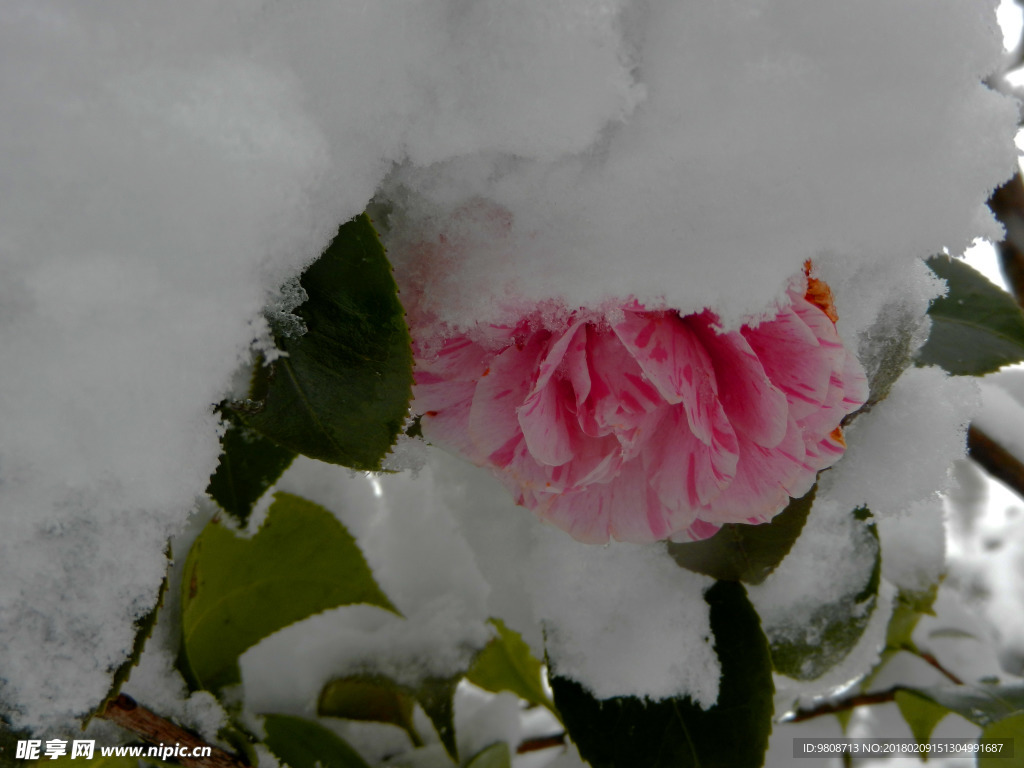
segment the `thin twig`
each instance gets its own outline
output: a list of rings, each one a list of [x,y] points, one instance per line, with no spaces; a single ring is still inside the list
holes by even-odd
[[[874,693],[859,694],[837,701],[828,701],[811,708],[797,710],[792,717],[787,718],[785,722],[790,723],[800,722],[822,716],[850,710],[860,706],[864,706],[890,702],[895,700],[895,694],[901,687],[895,687],[890,689]]]
[[[1017,458],[978,427],[972,424],[968,430],[967,442],[969,456],[991,475],[1005,484],[1024,499],[1024,464]]]
[[[249,768],[245,761],[213,745],[209,744],[188,731],[138,704],[131,697],[121,694],[110,702],[100,716],[132,732],[150,744],[155,745],[179,746],[187,749],[190,755],[196,753],[196,748],[208,748],[210,755],[205,757],[173,756],[174,760],[189,768]]]
[[[517,747],[516,752],[520,754],[547,749],[552,747],[564,745],[566,738],[566,733],[562,733],[525,740]]]
[[[937,670],[953,683],[957,685],[963,685],[965,682],[952,672],[947,669],[939,662],[935,656],[928,652],[914,649],[913,653]]]

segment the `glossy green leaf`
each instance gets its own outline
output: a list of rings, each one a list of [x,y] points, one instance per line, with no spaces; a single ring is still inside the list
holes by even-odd
[[[933,323],[930,337],[918,354],[918,362],[923,365],[938,365],[953,374],[980,376],[997,370],[1001,367],[1024,360],[1024,315],[1012,296],[989,281],[981,274],[961,261],[942,256],[930,259],[927,264],[940,277],[946,279],[950,290],[946,296],[935,301],[928,311]]]
[[[295,451],[281,446],[245,425],[236,417],[227,415],[228,427],[221,439],[221,454],[217,468],[206,491],[221,508],[236,519],[244,526],[255,504],[289,466],[297,455]]]
[[[530,703],[548,708],[556,717],[560,717],[543,684],[541,663],[533,655],[529,647],[518,632],[510,629],[499,619],[493,618],[489,621],[497,628],[497,634],[479,654],[466,676],[467,680],[483,689],[493,692],[509,691]]]
[[[248,424],[274,441],[304,455],[362,470],[378,470],[406,421],[411,394],[412,374],[411,342],[390,266],[370,220],[363,214],[342,226],[325,253],[302,275],[301,284],[309,298],[293,311],[307,327],[305,335],[276,339],[285,355],[267,366],[257,365],[249,401],[235,405]]]
[[[977,768],[1024,768],[1024,712],[1020,712],[984,728],[980,741],[981,750],[977,762]],[[989,751],[985,749],[985,742],[1004,741],[1004,746],[998,751]],[[1007,756],[1010,744],[1006,744],[1007,740],[1012,740],[1012,757]]]
[[[323,689],[319,697],[317,711],[319,715],[355,720],[379,722],[396,725],[407,732],[414,746],[421,746],[423,742],[414,725],[413,714],[415,699],[411,693],[387,678],[371,675],[354,675],[333,679]]]
[[[902,716],[918,743],[923,746],[929,742],[933,731],[937,724],[949,714],[949,710],[945,707],[903,690],[898,690],[895,695],[895,701]]]
[[[311,502],[286,493],[277,493],[260,530],[250,539],[242,538],[215,518],[197,538],[185,564],[182,597],[183,660],[186,672],[196,686],[213,691],[239,680],[237,660],[242,652],[277,630],[323,610],[349,604],[366,603],[395,610],[378,586],[354,539],[332,513]]]
[[[845,658],[863,635],[876,605],[881,576],[881,554],[875,525],[868,519],[870,513],[863,509],[853,512],[862,525],[860,538],[850,541],[851,546],[871,547],[873,551],[869,566],[862,575],[862,589],[846,599],[822,606],[798,626],[788,626],[780,630],[769,630],[772,658],[777,672],[799,680],[812,680],[818,678]]]
[[[977,685],[946,686],[925,688],[905,687],[901,689],[908,694],[942,707],[961,716],[982,728],[986,728],[1004,719],[1024,711],[1024,683],[1002,685],[981,683]]]
[[[769,651],[757,616],[740,583],[720,581],[704,595],[710,606],[711,626],[722,671],[718,702],[706,712],[686,698],[653,702],[627,696],[598,701],[577,682],[556,676],[551,679],[556,701],[570,735],[582,756],[595,768],[754,768],[762,765],[771,730],[774,692]]]
[[[318,723],[289,715],[272,714],[264,716],[265,743],[274,754],[291,768],[369,768],[369,766],[355,750],[339,736]]]
[[[473,757],[468,763],[466,768],[511,768],[511,756],[509,748],[507,744],[503,742],[499,742],[486,748]]]
[[[395,718],[381,721],[393,723],[406,729],[414,745],[419,745],[423,743],[412,724],[410,702],[414,701],[420,705],[433,724],[442,743],[452,758],[458,760],[454,724],[454,694],[462,674],[447,678],[426,678],[414,687],[400,684],[382,675],[347,676],[329,681],[322,690],[318,702],[318,715],[358,719],[381,719],[367,716],[370,707],[379,706],[378,714]],[[353,686],[353,681],[363,681],[368,683],[361,693]],[[410,710],[407,723],[401,722],[407,705]],[[393,706],[397,709],[389,712],[384,708]]]
[[[804,497],[792,500],[786,508],[770,522],[760,525],[726,524],[712,537],[703,541],[684,543],[668,543],[669,553],[681,567],[722,580],[761,584],[785,557],[800,534],[812,506],[817,486],[815,485]]]

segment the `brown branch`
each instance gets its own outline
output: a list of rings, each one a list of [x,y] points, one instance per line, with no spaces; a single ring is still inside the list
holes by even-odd
[[[901,688],[895,687],[887,690],[873,693],[855,695],[838,701],[829,701],[807,709],[798,709],[792,717],[787,718],[784,722],[791,723],[799,722],[822,716],[850,710],[857,707],[895,701],[895,694]]]
[[[952,682],[957,685],[963,685],[964,681],[943,666],[934,655],[928,652],[914,649],[913,653],[930,665]]]
[[[988,202],[991,209],[1006,231],[1006,238],[997,245],[1002,272],[1011,292],[1019,305],[1024,306],[1024,183],[1019,173],[993,193]]]
[[[549,736],[539,737],[523,741],[516,749],[517,754],[520,754],[547,749],[552,747],[564,745],[566,740],[566,734],[562,733]]]
[[[121,693],[118,697],[109,702],[100,717],[110,721],[132,732],[152,745],[179,745],[192,753],[198,748],[208,748],[211,754],[206,757],[194,757],[174,756],[174,760],[189,768],[249,768],[245,761],[215,746],[209,744],[188,731],[138,704],[130,697]]]
[[[991,475],[1005,484],[1024,499],[1024,463],[995,441],[977,426],[971,425],[968,430],[967,441],[969,456]]]

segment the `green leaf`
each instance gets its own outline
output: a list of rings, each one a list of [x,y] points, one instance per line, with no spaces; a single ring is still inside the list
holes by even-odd
[[[875,525],[867,519],[870,514],[866,509],[858,509],[853,513],[862,524],[863,539],[857,545],[871,547],[873,551],[872,565],[863,575],[863,585],[857,593],[840,601],[823,605],[797,627],[787,627],[783,630],[769,629],[772,658],[777,672],[799,680],[812,680],[818,678],[845,658],[860,639],[869,622],[875,607],[881,578],[881,554]]]
[[[347,742],[322,725],[299,717],[277,714],[264,715],[265,743],[274,754],[292,768],[370,768],[361,757]]]
[[[1007,757],[1008,746],[1004,745],[999,752],[980,751],[977,763],[978,768],[1024,768],[1024,741],[1021,737],[1024,732],[1024,711],[1003,719],[985,728],[980,739],[983,749],[985,742],[1012,740],[1013,757]]]
[[[761,584],[784,558],[800,534],[812,506],[817,488],[816,484],[805,496],[792,500],[785,510],[768,523],[760,525],[726,524],[711,539],[687,543],[668,543],[669,553],[681,567],[721,580],[738,581],[753,584]]]
[[[389,692],[400,709],[407,706],[403,699],[418,702],[432,722],[444,746],[453,759],[458,760],[454,724],[454,696],[457,685],[464,675],[460,674],[449,678],[430,677],[425,679],[415,686],[402,685],[383,675],[348,676],[329,681],[322,690],[318,702],[318,715],[358,719],[377,719],[363,716],[352,718],[352,713],[364,705],[369,706],[374,699],[382,703]],[[406,729],[414,745],[421,745],[422,741],[413,726],[410,711],[408,725],[394,720],[386,720]],[[367,697],[361,703],[353,689],[353,680],[361,680],[372,684],[378,690],[372,691],[369,685],[363,690]],[[400,710],[395,716],[399,718],[404,716]]]
[[[250,400],[236,405],[248,424],[281,445],[308,456],[362,470],[380,470],[382,459],[394,444],[408,414],[412,380],[411,342],[389,263],[368,217],[361,215],[343,225],[325,253],[302,275],[301,284],[309,298],[294,311],[308,329],[304,336],[277,338],[280,349],[287,354],[264,368],[257,363]]]
[[[321,691],[317,709],[318,715],[354,720],[380,722],[396,725],[407,732],[414,746],[422,746],[423,742],[414,725],[413,714],[415,699],[411,693],[385,677],[372,675],[352,675],[331,680]]]
[[[946,296],[935,301],[929,310],[933,324],[930,337],[918,354],[918,363],[922,365],[938,365],[953,374],[978,376],[993,372],[1003,366],[1024,361],[1024,315],[1012,297],[965,263],[945,257],[935,257],[928,260],[928,266],[948,283],[949,291]]]
[[[197,538],[186,561],[182,593],[183,660],[194,685],[211,691],[239,681],[237,659],[242,652],[277,630],[323,610],[349,604],[366,603],[395,610],[377,584],[354,539],[334,515],[318,505],[287,493],[277,493],[260,530],[250,539],[243,539],[214,519]]]
[[[25,761],[17,758],[17,741],[33,738],[31,732],[23,730],[13,730],[7,721],[0,717],[0,768],[23,768]]]
[[[254,505],[290,465],[297,454],[292,450],[281,446],[244,425],[240,420],[229,413],[226,417],[227,429],[221,439],[221,456],[216,470],[206,491],[223,510],[245,525]]]
[[[942,707],[961,716],[980,727],[985,728],[1011,716],[1024,712],[1024,683],[1003,685],[990,684],[947,686],[925,688],[911,687],[902,688],[908,695],[916,697]]]
[[[577,682],[556,676],[551,679],[556,701],[569,733],[583,757],[595,768],[748,768],[762,765],[770,734],[774,692],[769,651],[756,614],[741,583],[719,581],[704,595],[711,608],[711,626],[722,671],[718,702],[707,712],[686,698],[651,702],[630,696],[598,701]]]
[[[493,618],[489,621],[496,627],[498,633],[478,655],[466,676],[468,681],[486,690],[493,692],[510,691],[529,703],[546,707],[560,720],[560,715],[548,695],[543,684],[541,663],[533,655],[519,633],[508,628],[501,619]]]
[[[475,755],[467,764],[466,768],[511,768],[511,756],[509,748],[507,744],[503,742],[499,742],[488,747]]]
[[[918,743],[923,746],[929,743],[933,731],[937,724],[949,714],[949,709],[906,691],[900,690],[895,693],[895,701],[900,712]]]
[[[111,687],[105,697],[84,721],[83,728],[90,722],[92,718],[105,711],[108,704],[118,696],[123,685],[129,679],[132,669],[138,664],[147,641],[151,636],[156,625],[159,612],[162,607],[169,581],[166,574],[158,590],[156,603],[153,608],[134,622],[136,632],[132,649],[128,657],[114,672]],[[167,569],[171,566],[168,560]]]

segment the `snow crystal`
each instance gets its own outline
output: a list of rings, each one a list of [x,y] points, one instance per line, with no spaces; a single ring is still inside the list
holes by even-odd
[[[402,614],[407,616],[420,610],[424,603],[443,596],[458,602],[465,615],[481,622],[488,618],[487,602],[488,586],[477,567],[475,556],[458,531],[456,520],[444,500],[447,489],[439,486],[430,472],[371,475],[357,473],[300,456],[279,481],[276,488],[296,494],[322,505],[336,514],[356,539],[380,587]]]
[[[539,527],[527,577],[537,615],[544,628],[549,663],[554,673],[577,680],[600,699],[621,696],[645,696],[654,700],[686,695],[706,709],[717,700],[720,666],[715,652],[708,608],[702,593],[714,583],[712,579],[680,569],[663,549],[618,543],[605,547],[583,547],[562,532],[546,527]]]
[[[981,79],[998,67],[1002,47],[991,4],[875,1],[852,8],[835,3],[719,3],[703,6],[644,4],[622,13],[620,33],[648,96],[623,124],[612,124],[591,150],[552,163],[483,153],[424,168],[410,162],[385,184],[385,195],[399,208],[389,240],[400,276],[413,285],[424,276],[422,261],[430,262],[428,309],[457,326],[517,310],[517,302],[563,296],[570,305],[595,306],[610,298],[632,295],[648,306],[663,302],[686,313],[712,305],[730,322],[769,309],[805,259],[831,254],[869,268],[891,261],[964,250],[975,237],[999,232],[983,204],[990,190],[1013,171],[1016,103],[982,86]],[[943,195],[922,194],[922,189],[945,189]]]
[[[848,687],[875,666],[880,660],[893,610],[897,590],[895,586],[883,579],[880,583],[876,605],[859,639],[844,657],[834,666],[814,680],[802,681],[779,674],[774,675],[776,690],[776,712],[786,711],[804,705],[817,698],[833,695]]]
[[[782,562],[762,584],[748,586],[748,593],[757,610],[767,634],[790,637],[795,640],[817,644],[815,618],[828,606],[851,603],[867,582],[873,568],[876,550],[873,538],[865,525],[854,517],[851,509],[828,500],[817,500],[798,539]]]
[[[4,650],[0,709],[19,725],[60,727],[99,703],[110,685],[109,672],[124,660],[133,640],[132,621],[152,607],[166,564],[162,554],[169,535],[181,527],[216,463],[218,418],[212,411],[254,334],[252,325],[271,289],[319,248],[330,222],[314,223],[306,207],[327,149],[319,129],[305,117],[291,77],[245,57],[234,43],[231,8],[199,12],[199,3],[162,9],[121,2],[90,9],[75,3],[20,3],[6,4],[0,26],[0,89],[5,107],[0,117],[2,300],[0,343],[7,364],[0,373],[0,408],[5,426],[0,442],[0,504],[5,518],[0,547],[0,643]]]
[[[914,502],[923,500],[949,485],[949,469],[952,462],[964,456],[966,423],[977,406],[977,386],[968,377],[951,377],[937,367],[908,369],[894,385],[888,398],[855,420],[846,433],[848,449],[842,461],[822,477],[822,487],[831,499],[848,509],[865,505],[878,517],[899,513]]]
[[[514,694],[503,692],[496,695],[485,692],[464,683],[457,689],[455,701],[455,731],[458,736],[458,751],[461,756],[469,758],[493,743],[502,742],[509,744],[513,753],[521,738],[522,731],[520,701]]]
[[[911,504],[902,514],[882,517],[878,520],[877,528],[882,549],[882,575],[897,587],[910,593],[922,594],[937,584],[944,570],[945,556],[945,532],[942,501],[938,497]]]
[[[712,580],[680,569],[661,547],[617,546],[602,548],[583,546],[513,504],[506,491],[488,472],[433,449],[426,471],[433,475],[438,503],[450,509],[486,583],[489,612],[523,635],[539,658],[546,656],[557,674],[577,680],[600,697],[631,695],[655,699],[686,695],[706,707],[716,700],[720,670],[710,633],[709,609],[702,595]]]

